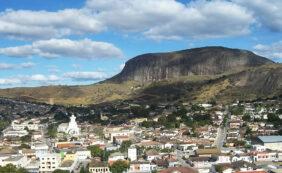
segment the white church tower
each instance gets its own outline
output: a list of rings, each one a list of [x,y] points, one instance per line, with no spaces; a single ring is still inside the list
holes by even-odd
[[[67,132],[69,134],[74,136],[78,136],[80,134],[80,130],[76,122],[76,118],[73,114],[70,118],[70,121],[68,125]]]

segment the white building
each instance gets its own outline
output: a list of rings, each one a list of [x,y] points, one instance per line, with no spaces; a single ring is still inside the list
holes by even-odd
[[[57,130],[59,131],[57,132],[63,132],[72,136],[76,136],[80,135],[80,130],[78,126],[76,120],[76,118],[73,114],[70,118],[70,122],[68,123],[69,124],[65,123],[59,125]]]
[[[125,158],[124,154],[119,152],[114,152],[116,153],[113,153],[110,155],[108,160],[110,164],[111,163],[114,162],[118,160],[125,160]]]
[[[59,166],[61,162],[61,159],[59,154],[54,154],[54,153],[52,154],[47,154],[41,155],[39,159],[40,161],[39,171],[42,172],[52,172],[57,169],[58,169]]]
[[[39,124],[37,123],[32,122],[34,121],[27,121],[21,122],[17,120],[13,120],[11,125],[14,130],[24,130],[26,128],[30,130],[38,130],[39,128]]]
[[[3,130],[3,136],[6,137],[22,137],[28,135],[28,131],[26,130],[15,130],[10,128],[6,128],[8,129]]]
[[[0,166],[6,166],[8,164],[12,164],[18,167],[25,167],[29,162],[29,161],[27,157],[22,155],[17,155],[19,156],[11,156],[5,159],[0,162],[1,164]]]
[[[79,150],[77,151],[76,152],[76,156],[77,160],[84,160],[88,158],[91,158],[91,152],[88,150]]]
[[[128,158],[131,160],[129,161],[133,161],[137,160],[137,149],[135,147],[131,147],[129,148],[128,149]]]
[[[264,146],[269,149],[274,150],[282,151],[282,136],[259,136],[258,138],[263,146]]]
[[[128,171],[130,173],[150,173],[154,170],[156,169],[156,165],[149,164],[151,163],[148,161],[135,161],[130,163],[130,167]]]

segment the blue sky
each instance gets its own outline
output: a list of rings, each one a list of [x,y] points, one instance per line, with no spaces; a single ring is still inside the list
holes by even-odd
[[[19,87],[25,86],[90,84],[104,79],[120,72],[125,62],[129,59],[137,55],[150,52],[163,52],[198,47],[219,45],[234,48],[248,49],[278,62],[282,62],[282,1],[272,0],[255,0],[251,1],[239,0],[214,0],[210,1],[200,0],[191,1],[185,0],[106,0],[11,0],[0,0],[0,88]]]

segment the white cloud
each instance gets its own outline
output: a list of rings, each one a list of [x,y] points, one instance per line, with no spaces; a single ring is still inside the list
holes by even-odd
[[[67,9],[54,12],[44,11],[12,10],[7,10],[0,13],[0,34],[6,37],[22,39],[41,39],[56,38],[68,35],[75,34],[92,33],[96,33],[101,32],[104,28],[100,21],[97,20],[92,16],[82,9]]]
[[[9,85],[20,84],[21,82],[21,80],[16,78],[0,78],[0,85]]]
[[[79,40],[76,41],[68,39],[52,39],[48,40],[34,41],[31,45],[18,46],[16,47],[0,48],[0,54],[13,57],[22,57],[39,56],[47,58],[69,57],[78,58],[90,59],[99,58],[105,58],[122,57],[122,51],[118,48],[113,45],[113,44],[105,42],[96,42],[89,39]]]
[[[7,85],[24,84],[29,84],[35,82],[37,82],[41,84],[49,84],[55,82],[59,80],[61,80],[61,78],[55,75],[48,75],[38,74],[34,74],[29,76],[27,75],[20,75],[15,77],[5,78],[0,78],[0,85]]]
[[[256,53],[266,57],[273,58],[273,59],[280,58],[282,59],[282,41],[278,41],[280,42],[276,42],[268,45],[260,44],[256,44],[258,45],[254,46],[254,50]]]
[[[125,67],[125,63],[121,63],[123,64],[120,64],[119,69],[121,70]]]
[[[212,1],[198,0],[200,1],[193,1],[187,4],[183,4],[174,0],[106,0],[88,0],[86,7],[91,10],[96,19],[104,22],[106,26],[115,28],[119,30],[141,32],[146,36],[150,38],[159,40],[166,39],[197,38],[206,38],[221,37],[243,35],[249,33],[249,27],[254,21],[252,14],[243,7],[231,2],[218,0]],[[115,8],[112,7],[114,3]]]
[[[253,13],[256,18],[257,22],[263,26],[265,26],[271,30],[273,31],[282,32],[282,17],[281,13],[282,9],[282,1],[280,0],[232,0],[236,3],[240,4],[240,5],[245,7],[250,11]]]
[[[66,9],[53,12],[46,11],[8,10],[0,13],[0,35],[7,37],[21,39],[42,39],[59,38],[64,36],[82,34],[96,34],[107,30],[115,30],[127,32],[136,32],[141,33],[149,38],[156,39],[204,38],[224,37],[248,34],[250,25],[254,22],[252,14],[243,7],[234,2],[220,0],[208,1],[204,0],[192,1],[186,4],[181,3],[175,0],[87,0],[85,6],[80,9]]]
[[[63,75],[65,78],[69,78],[73,80],[80,81],[95,81],[104,79],[108,77],[108,76],[105,72],[99,71],[94,71],[92,72],[68,72]]]
[[[16,64],[4,63],[0,63],[0,70],[14,69],[21,68],[30,68],[36,65],[34,64],[36,63],[30,62],[23,62],[25,63]]]

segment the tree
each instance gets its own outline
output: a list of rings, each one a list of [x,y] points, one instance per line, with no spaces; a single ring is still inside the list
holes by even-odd
[[[30,146],[27,144],[23,143],[18,147],[21,149],[30,149]]]
[[[126,152],[131,145],[132,143],[132,141],[128,140],[130,141],[123,141],[120,147],[120,151],[122,152]]]
[[[26,143],[31,142],[31,135],[30,134],[20,137],[20,140],[23,142],[21,143]]]
[[[90,150],[92,157],[102,157],[103,153],[103,150],[97,145],[93,145],[91,146],[90,146],[86,149]]]
[[[8,125],[9,127],[10,122],[9,124],[9,121],[1,120],[0,123],[0,132],[6,128]]]
[[[10,164],[8,164],[5,166],[4,167],[0,166],[0,173],[28,173],[28,171],[23,168],[18,168],[14,165]]]
[[[83,167],[82,166],[79,173],[89,173],[89,171]]]
[[[47,133],[51,138],[55,138],[57,135],[57,126],[53,124],[50,124],[47,129]]]
[[[128,170],[129,166],[129,165],[126,161],[120,160],[119,160],[115,162],[110,166],[110,171],[113,173],[122,173],[127,170]]]
[[[52,172],[54,173],[69,173],[69,171],[65,170],[56,169],[56,170]]]
[[[58,112],[56,112],[54,116],[54,119],[58,122],[68,122],[69,121],[69,117],[64,113],[60,111]]]
[[[243,120],[247,122],[251,120],[251,118],[250,114],[247,113],[243,115],[245,116],[242,117]]]
[[[221,165],[215,165],[215,171],[219,173],[222,173],[224,171],[224,167]]]

